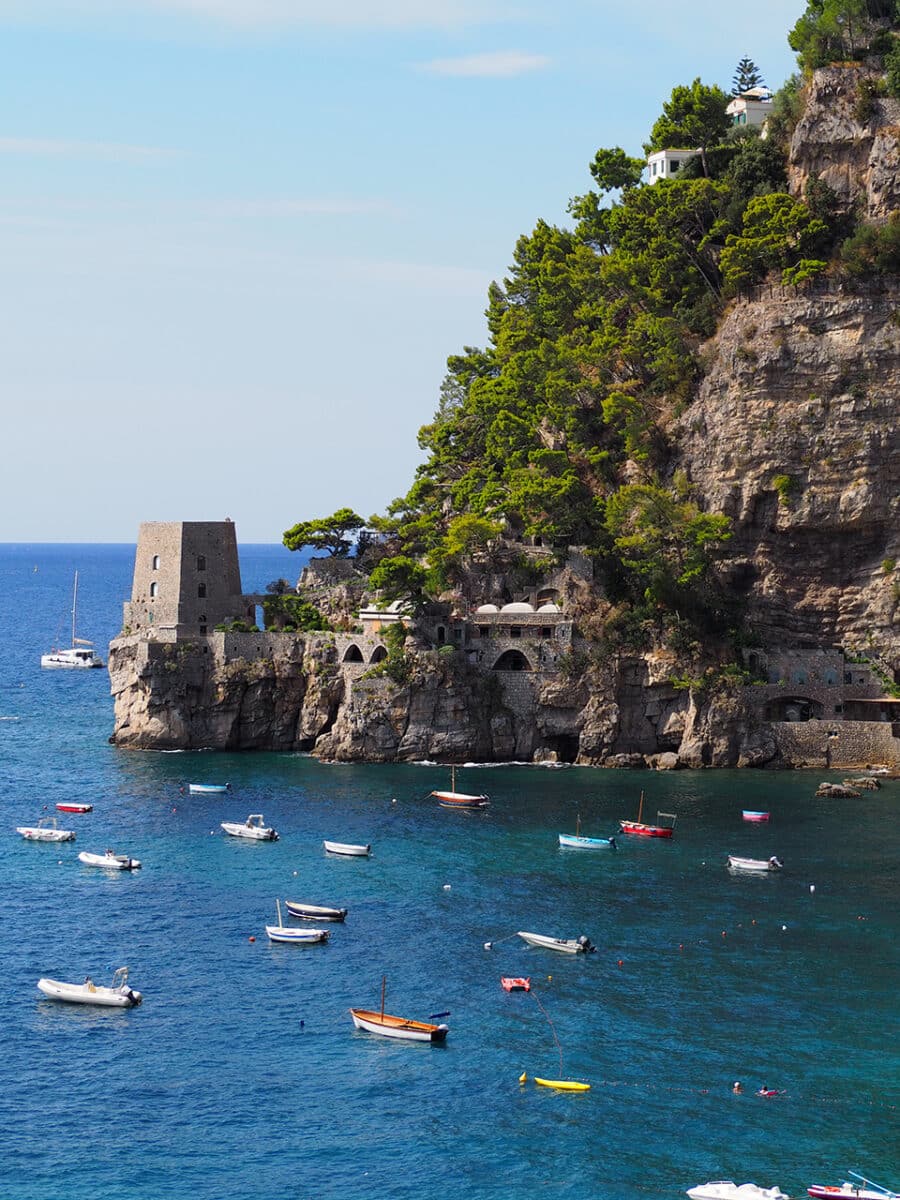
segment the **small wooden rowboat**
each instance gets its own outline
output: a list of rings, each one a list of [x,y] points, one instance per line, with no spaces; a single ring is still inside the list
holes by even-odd
[[[350,1012],[355,1028],[373,1033],[398,1039],[441,1044],[446,1040],[449,1028],[445,1023],[437,1024],[407,1019],[376,1011],[351,1008]]]
[[[391,1038],[436,1044],[444,1044],[450,1027],[443,1023],[439,1024],[407,1019],[385,1013],[386,977],[382,976],[381,1011],[350,1008],[350,1012],[355,1028]],[[449,1013],[441,1013],[434,1016],[445,1016]]]
[[[75,984],[42,977],[37,984],[38,989],[49,998],[64,1002],[122,1008],[134,1007],[142,1003],[142,993],[128,987],[128,967],[122,967],[115,971],[111,986],[96,986],[88,976],[82,984]]]
[[[348,908],[337,908],[284,900],[289,913],[296,918],[302,919],[339,922],[345,920],[348,912]]]
[[[671,839],[673,837],[674,829],[677,818],[675,814],[658,812],[656,824],[645,824],[641,821],[644,795],[642,790],[640,796],[639,813],[636,821],[620,820],[619,824],[622,832],[626,834],[650,837]],[[671,823],[663,824],[663,820]]]
[[[783,862],[774,855],[766,860],[760,860],[735,856],[728,856],[726,865],[729,869],[743,872],[762,873],[776,871],[783,869]]]
[[[76,835],[74,831],[58,829],[56,818],[41,818],[36,826],[30,827],[17,827],[16,830],[24,839],[34,841],[52,842],[56,843],[75,840]]]
[[[440,805],[445,808],[467,810],[485,808],[489,803],[489,797],[485,794],[472,794],[456,791],[456,767],[451,765],[451,788],[447,791],[432,791],[431,795],[437,799]]]
[[[551,1080],[538,1077],[533,1077],[534,1081],[537,1085],[563,1091],[584,1092],[590,1089],[591,1085],[583,1082],[564,1080]],[[524,1084],[527,1080],[527,1074],[523,1073],[519,1078],[519,1083]]]
[[[501,985],[505,991],[510,992],[516,990],[531,991],[531,986],[530,977],[501,977]]]
[[[90,813],[93,809],[93,805],[89,803],[67,802],[56,803],[56,810],[64,812],[81,814]]]
[[[126,855],[118,854],[108,849],[103,855],[87,852],[80,852],[78,857],[81,862],[86,865],[118,870],[132,870],[141,868],[141,862]]]
[[[517,935],[530,945],[570,954],[586,953],[596,949],[585,935],[570,939],[562,939],[518,930]]]
[[[230,822],[221,822],[221,828],[231,836],[254,840],[273,841],[278,840],[278,835],[274,828],[266,827],[263,822],[263,814],[250,814],[244,823]]]
[[[617,850],[618,846],[614,837],[598,838],[582,836],[581,831],[580,814],[576,815],[576,830],[574,835],[559,834],[558,839],[560,847],[580,849],[610,849]]]
[[[767,811],[753,810],[742,810],[742,820],[750,822],[768,822],[771,814]]]
[[[597,838],[575,835],[558,834],[558,839],[560,847],[580,849],[618,849],[615,837],[603,838]]]
[[[348,856],[368,856],[371,852],[371,845],[349,844],[327,841],[322,842],[327,853]]]

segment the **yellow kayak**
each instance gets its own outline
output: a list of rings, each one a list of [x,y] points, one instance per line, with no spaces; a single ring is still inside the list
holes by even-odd
[[[553,1088],[559,1090],[576,1091],[580,1092],[590,1090],[590,1084],[573,1081],[559,1080],[549,1080],[538,1077],[533,1077],[536,1084],[546,1087]],[[519,1083],[525,1083],[528,1076],[524,1073],[519,1078]]]

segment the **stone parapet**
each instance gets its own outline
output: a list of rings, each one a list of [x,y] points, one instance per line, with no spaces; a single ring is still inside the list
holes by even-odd
[[[804,767],[857,769],[872,765],[881,765],[900,769],[900,738],[894,736],[891,724],[857,721],[849,722],[809,721],[772,723],[772,727],[778,749],[783,759],[796,767]]]

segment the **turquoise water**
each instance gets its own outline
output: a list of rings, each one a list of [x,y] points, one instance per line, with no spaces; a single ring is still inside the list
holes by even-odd
[[[472,769],[457,785],[493,795],[486,813],[447,812],[425,797],[448,773],[433,766],[325,766],[305,756],[127,753],[107,745],[112,718],[106,673],[41,673],[38,664],[70,606],[72,568],[80,573],[80,631],[102,642],[115,632],[130,584],[130,547],[0,547],[0,753],[2,958],[0,1088],[0,1196],[7,1200],[106,1198],[397,1198],[491,1200],[527,1190],[543,1197],[670,1198],[707,1179],[733,1178],[800,1194],[813,1182],[839,1182],[851,1168],[898,1187],[897,931],[898,782],[855,801],[815,800],[816,775],[721,772],[661,774],[514,767]],[[124,962],[146,1000],[133,1012],[53,1005],[34,988],[39,976],[101,980]],[[349,916],[322,948],[269,945],[264,933],[278,897],[349,906]],[[391,1042],[352,1030],[348,1006],[378,1007],[382,975],[387,977],[387,1010],[418,1018],[450,1010],[445,1048]],[[605,835],[635,810],[643,787],[645,816],[661,809],[679,814],[672,843],[622,837],[620,853],[560,851],[558,831]],[[64,818],[78,832],[75,844],[27,845],[13,832],[63,799],[89,800],[94,813]],[[278,548],[241,549],[245,589],[296,571],[296,560]],[[276,844],[245,844],[222,836],[218,822],[260,811],[282,836]],[[592,938],[599,952],[572,958],[524,946],[515,930]],[[112,876],[80,866],[76,852],[109,846],[142,859],[141,872]],[[731,878],[722,866],[727,853],[784,859],[782,875]],[[522,1073],[588,1080],[591,1092],[569,1096],[517,1082]],[[372,842],[372,858],[339,860],[323,854],[322,839]],[[181,794],[190,780],[233,784],[225,798]],[[534,992],[505,994],[498,980],[504,975],[531,975]],[[770,826],[744,824],[741,808],[771,809]],[[765,1102],[751,1093],[764,1082],[785,1094]]]

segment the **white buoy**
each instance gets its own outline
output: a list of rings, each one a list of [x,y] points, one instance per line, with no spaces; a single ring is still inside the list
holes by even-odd
[[[781,928],[783,932],[787,930],[787,927],[784,923]]]
[[[811,893],[815,893],[816,888],[814,884],[811,884],[809,888],[810,892]]]
[[[443,886],[443,890],[447,891],[451,890],[451,886],[450,884],[446,884],[444,885]]]
[[[484,943],[484,949],[488,951],[491,950],[492,946],[492,942],[488,941],[488,942]]]

